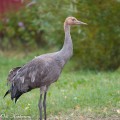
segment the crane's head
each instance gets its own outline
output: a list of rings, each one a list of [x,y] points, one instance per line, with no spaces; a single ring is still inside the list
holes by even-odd
[[[65,24],[70,25],[87,25],[87,23],[85,23],[76,19],[75,17],[67,17],[65,21]]]

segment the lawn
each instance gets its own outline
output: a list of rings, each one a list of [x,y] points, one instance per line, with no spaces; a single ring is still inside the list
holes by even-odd
[[[49,120],[87,120],[87,119],[91,120],[95,119],[96,120],[119,120],[120,118],[120,71],[112,72],[108,72],[84,71],[71,71],[73,70],[67,71],[70,67],[71,61],[68,66],[65,66],[65,71],[64,69],[59,80],[50,87],[49,90],[47,98],[47,112]],[[0,58],[0,113],[2,117],[2,120],[16,120],[19,118],[23,118],[20,120],[34,120],[38,119],[39,115],[38,108],[38,104],[40,92],[39,89],[32,90],[31,92],[24,94],[18,101],[16,105],[13,101],[11,101],[9,94],[4,100],[3,98],[4,94],[8,88],[7,84],[6,86],[6,81],[7,75],[10,69],[14,67],[19,66],[26,63],[28,61],[33,57],[33,55],[29,55],[28,57],[17,55],[13,57],[1,55]]]

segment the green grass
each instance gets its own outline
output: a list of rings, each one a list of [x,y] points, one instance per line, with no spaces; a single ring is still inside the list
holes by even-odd
[[[65,72],[69,70],[64,70],[61,75],[61,76],[57,82],[50,86],[47,98],[47,111],[48,117],[53,116],[66,116],[68,117],[72,112],[75,115],[73,119],[70,120],[74,120],[75,117],[78,118],[77,116],[83,116],[104,117],[108,117],[115,116],[120,117],[120,112],[119,114],[120,106],[120,76],[119,71],[113,72],[104,72],[82,71],[77,71]],[[4,94],[8,88],[6,85],[6,81],[7,75],[10,69],[17,66],[24,64],[32,58],[32,55],[27,57],[23,56],[19,58],[18,56],[13,57],[9,57],[1,55],[0,58],[0,114],[4,115],[3,120],[7,120],[4,118],[7,117],[12,120],[13,120],[14,116],[18,116],[19,118],[19,115],[24,116],[30,116],[33,120],[37,119],[39,114],[38,109],[38,104],[40,92],[39,89],[32,90],[31,92],[24,94],[18,101],[16,105],[13,101],[11,101],[9,94],[4,100],[3,98]],[[64,67],[68,68],[71,66],[69,62],[69,65]]]

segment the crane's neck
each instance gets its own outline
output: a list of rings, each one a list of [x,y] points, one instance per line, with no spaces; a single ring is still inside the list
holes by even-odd
[[[69,60],[73,53],[73,46],[71,37],[70,32],[70,25],[68,25],[65,21],[64,25],[65,37],[63,46],[60,52],[63,53],[61,55],[65,61],[66,63],[68,59]]]

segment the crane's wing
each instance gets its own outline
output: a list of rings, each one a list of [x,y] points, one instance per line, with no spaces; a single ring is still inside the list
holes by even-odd
[[[6,92],[5,96],[9,93],[11,93],[11,99],[14,99],[15,97],[15,101],[24,93],[29,91],[35,88],[38,88],[45,85],[49,85],[57,80],[61,72],[61,68],[60,66],[52,56],[52,58],[47,56],[48,57],[44,57],[44,59],[40,57],[34,59],[23,66],[22,67],[18,67],[13,69],[8,76],[8,79],[11,83],[11,89]]]
[[[13,69],[9,72],[8,79],[8,80],[11,84],[11,86],[9,90],[8,90],[4,96],[4,98],[7,94],[11,93],[11,99],[13,100],[15,97],[15,103],[19,97],[24,93],[30,91],[30,90],[35,88],[39,86],[40,88],[41,80],[42,79],[47,75],[47,71],[50,69],[47,67],[46,68],[45,62],[42,60],[37,58],[36,60],[36,58],[34,59],[23,66],[21,67],[17,67]]]
[[[13,68],[12,71],[11,69],[8,75],[8,79],[7,77],[8,82],[13,82],[11,81],[14,76],[15,76],[17,72],[21,67],[15,67],[17,68]]]
[[[18,67],[12,70],[12,72],[10,72],[8,79],[9,77],[9,81],[11,81],[15,84],[25,84],[35,87],[32,85],[35,85],[35,84],[33,84],[36,80],[36,86],[37,85],[40,84],[41,80],[42,79],[47,75],[47,71],[49,71],[49,67],[46,67],[45,62],[43,60],[39,59],[34,59],[25,65],[21,67]]]

